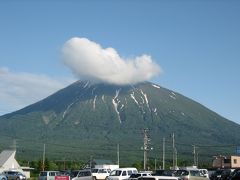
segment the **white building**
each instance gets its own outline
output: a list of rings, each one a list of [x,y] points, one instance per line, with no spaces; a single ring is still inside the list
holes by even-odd
[[[5,150],[1,152],[0,157],[0,173],[4,171],[6,171],[13,170],[18,171],[24,174],[28,178],[30,178],[30,170],[33,168],[27,168],[25,167],[23,171],[23,169],[18,163],[15,158],[16,151],[14,150]]]

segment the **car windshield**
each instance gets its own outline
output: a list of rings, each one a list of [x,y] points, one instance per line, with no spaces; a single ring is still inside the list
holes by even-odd
[[[92,169],[92,173],[97,173],[98,171],[98,169]]]
[[[76,177],[77,176],[79,171],[72,171],[70,176],[72,177]]]
[[[215,171],[216,176],[217,175],[222,175],[220,174],[224,171],[222,170],[219,170]]]
[[[47,172],[40,172],[40,176],[47,176]]]
[[[121,170],[115,170],[111,172],[110,176],[120,176],[122,172]]]
[[[178,170],[173,174],[176,176],[185,176],[189,175],[189,172],[185,170]]]
[[[130,178],[137,178],[142,175],[140,174],[131,174]]]
[[[190,175],[193,176],[200,176],[200,172],[197,170],[190,170]]]
[[[171,170],[156,170],[156,171],[155,175],[160,176],[172,176],[175,171]]]

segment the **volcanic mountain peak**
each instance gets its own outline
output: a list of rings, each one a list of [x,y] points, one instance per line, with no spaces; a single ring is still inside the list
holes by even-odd
[[[134,85],[126,85],[124,86],[112,85],[102,83],[94,84],[87,81],[78,81],[46,98],[34,104],[12,113],[0,117],[1,125],[0,130],[0,134],[12,134],[16,137],[28,138],[30,137],[38,141],[45,141],[63,144],[68,144],[77,145],[81,148],[85,149],[80,156],[71,150],[71,156],[74,158],[79,157],[83,158],[89,156],[89,149],[100,156],[106,157],[114,153],[110,149],[118,142],[123,150],[130,147],[135,148],[139,148],[142,143],[142,136],[140,131],[146,128],[150,129],[150,134],[153,144],[159,143],[163,137],[167,137],[175,131],[176,141],[186,145],[178,148],[179,153],[188,151],[191,155],[191,144],[222,144],[222,142],[226,142],[234,144],[240,141],[239,134],[240,126],[222,117],[198,103],[176,92],[172,91],[150,82],[145,82]],[[97,149],[104,146],[108,147],[108,151],[102,151]],[[9,143],[0,138],[3,145]],[[132,154],[132,158],[135,158],[140,153]],[[28,141],[23,143],[29,147]],[[53,146],[51,151],[56,151]],[[57,158],[59,155],[51,155]],[[186,149],[188,143],[190,148]]]

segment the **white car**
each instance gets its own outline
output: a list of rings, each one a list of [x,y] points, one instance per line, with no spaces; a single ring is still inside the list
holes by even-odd
[[[177,170],[174,174],[174,176],[179,177],[182,179],[195,180],[210,180],[207,177],[201,176],[201,174],[199,170],[197,169],[193,169],[195,170]]]
[[[182,179],[178,177],[164,176],[142,176],[137,179],[139,180],[180,180]]]
[[[129,175],[131,176],[127,179],[130,180],[138,180],[139,177],[146,176],[152,176],[150,172],[138,172],[140,173]]]
[[[139,173],[138,172],[136,168],[119,168],[114,170],[113,170],[107,178],[107,180],[126,180],[131,176],[129,175],[135,174]]]
[[[60,172],[58,171],[41,171],[39,175],[38,180],[55,180],[55,176],[61,175],[60,174]]]
[[[107,177],[108,177],[111,171],[110,169],[102,168],[95,168],[91,170],[93,171],[92,172],[93,180],[105,180],[106,178]]]
[[[207,169],[199,169],[200,172],[202,176],[203,176],[209,179],[209,174]]]

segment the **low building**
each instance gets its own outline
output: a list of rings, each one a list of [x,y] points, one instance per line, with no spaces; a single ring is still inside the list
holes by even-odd
[[[119,168],[119,165],[113,164],[112,161],[108,160],[99,159],[95,159],[94,162],[94,168],[99,168],[110,169],[111,171],[115,169]]]
[[[213,168],[240,168],[240,156],[224,156],[220,155],[218,156],[214,156],[213,163]]]
[[[4,171],[8,171],[13,170],[18,171],[22,173],[28,178],[30,178],[30,170],[32,170],[32,168],[26,167],[24,167],[24,168],[19,165],[15,158],[16,151],[14,150],[5,150],[1,152],[0,157],[0,173]]]

